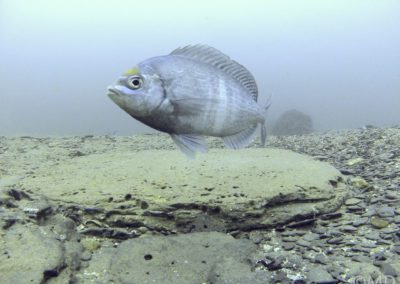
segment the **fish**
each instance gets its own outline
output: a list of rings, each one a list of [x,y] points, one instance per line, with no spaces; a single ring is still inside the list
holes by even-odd
[[[226,147],[232,149],[240,149],[246,147],[253,141],[256,130],[260,127],[261,144],[265,146],[266,138],[266,113],[271,104],[269,99],[263,107],[257,103],[258,89],[255,79],[251,73],[243,66],[215,48],[204,44],[198,44],[177,48],[167,55],[153,57],[145,60],[123,73],[115,83],[108,88],[107,96],[123,110],[135,119],[156,130],[168,133],[176,145],[188,158],[193,159],[197,153],[207,153],[207,145],[203,137],[210,136],[222,138]]]

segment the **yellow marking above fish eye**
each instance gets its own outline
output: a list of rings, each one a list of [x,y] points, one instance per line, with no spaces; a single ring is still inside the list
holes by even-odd
[[[123,75],[128,76],[133,75],[137,75],[141,72],[140,71],[138,67],[134,67],[130,69],[123,73]]]

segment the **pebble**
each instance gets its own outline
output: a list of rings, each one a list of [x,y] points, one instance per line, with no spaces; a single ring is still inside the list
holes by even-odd
[[[365,235],[366,238],[370,240],[376,240],[380,239],[380,236],[378,232],[377,231],[373,231],[371,232],[370,232],[366,234]]]
[[[341,168],[343,169],[340,169],[340,172],[344,175],[355,175],[356,173],[355,171],[350,169],[345,168]]]
[[[323,264],[327,264],[329,263],[329,259],[328,258],[325,254],[321,253],[317,253],[314,258],[314,262],[316,263]]]
[[[351,159],[346,162],[347,167],[348,166],[352,166],[360,163],[364,161],[364,159],[360,157],[352,159]]]
[[[376,207],[374,206],[367,206],[369,207],[365,208],[365,214],[364,212],[363,217],[371,217],[376,215]]]
[[[372,257],[373,257],[373,259],[378,261],[382,261],[386,260],[385,253],[384,251],[381,251],[374,253]]]
[[[338,283],[338,281],[334,279],[330,273],[323,268],[321,267],[316,267],[310,269],[307,274],[307,283]]]
[[[339,212],[332,212],[334,213],[330,213],[322,215],[320,217],[321,220],[329,220],[338,218],[342,217],[343,214]]]
[[[358,213],[360,214],[364,212],[365,210],[364,208],[356,205],[354,206],[349,206],[347,207],[348,211],[352,212],[357,214]]]
[[[383,218],[388,217],[393,217],[395,215],[395,211],[393,207],[385,206],[381,207],[376,210],[378,216]]]
[[[319,239],[319,234],[313,233],[308,233],[304,235],[303,238],[305,241],[312,242]]]
[[[400,244],[398,245],[393,246],[392,251],[395,253],[400,255]]]
[[[390,192],[386,192],[385,195],[386,198],[390,200],[396,200],[400,197],[398,195]]]
[[[296,242],[298,239],[299,238],[291,237],[283,237],[281,240],[284,242]]]
[[[353,232],[357,230],[357,228],[353,226],[347,225],[342,227],[341,226],[341,230],[345,232]]]
[[[101,241],[96,238],[94,238],[88,237],[90,238],[82,238],[81,241],[82,246],[88,251],[90,252],[94,252],[95,251],[101,247]]]
[[[302,239],[299,239],[296,243],[297,245],[305,247],[309,247],[308,248],[312,246],[313,245],[309,242]]]
[[[28,217],[40,220],[45,218],[53,212],[53,210],[50,204],[46,201],[42,200],[37,200],[39,201],[35,201],[30,204],[29,203],[29,207],[24,207],[23,210],[25,214],[27,214]]]
[[[387,227],[389,224],[390,223],[386,220],[381,218],[373,217],[372,217],[370,221],[370,224],[374,227],[380,229]]]
[[[381,268],[382,273],[388,276],[389,276],[397,277],[398,274],[396,270],[391,264],[387,262],[375,261],[374,264],[375,265]]]
[[[276,257],[267,257],[262,264],[268,268],[268,270],[273,271],[277,270],[282,268],[282,265],[285,260],[285,257],[283,256],[280,256]]]
[[[351,182],[353,186],[360,189],[365,188],[369,186],[368,182],[363,179],[364,178],[358,177],[356,177],[352,179]]]
[[[363,200],[361,200],[357,198],[350,198],[346,200],[345,203],[346,206],[351,206],[356,205],[362,201]]]
[[[311,229],[311,232],[321,235],[326,234],[327,230],[326,228],[319,226],[317,227],[315,227]]]
[[[361,246],[365,248],[375,248],[378,246],[373,242],[364,242],[360,244],[362,245]]]
[[[343,237],[333,237],[335,238],[328,239],[327,242],[329,244],[339,244],[343,243]]]
[[[284,243],[283,245],[282,243],[282,248],[287,251],[289,251],[293,249],[294,249],[295,245],[294,243]]]
[[[354,221],[353,221],[352,225],[356,227],[360,227],[359,226],[367,224],[368,220],[368,217],[360,217],[362,218],[358,218]]]
[[[91,252],[87,251],[84,251],[81,256],[81,260],[86,261],[87,261],[91,260],[92,256]]]

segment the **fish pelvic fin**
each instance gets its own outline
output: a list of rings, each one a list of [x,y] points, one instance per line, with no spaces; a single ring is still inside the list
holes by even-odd
[[[170,134],[170,135],[172,139],[180,151],[189,159],[194,159],[197,152],[199,152],[203,153],[207,152],[207,147],[206,143],[202,137],[198,135],[190,134],[172,134],[174,133]]]
[[[243,148],[247,146],[253,141],[255,132],[257,128],[257,124],[254,124],[249,128],[237,133],[233,135],[223,137],[223,139],[225,146],[231,149],[239,149]]]

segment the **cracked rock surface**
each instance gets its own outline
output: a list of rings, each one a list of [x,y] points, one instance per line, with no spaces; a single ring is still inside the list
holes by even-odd
[[[213,150],[193,161],[187,159],[177,151],[170,150],[144,151],[132,153],[107,153],[77,157],[61,163],[38,169],[35,174],[24,178],[19,183],[20,187],[43,195],[52,200],[69,208],[73,206],[91,214],[90,218],[98,220],[113,228],[125,223],[131,228],[137,226],[156,227],[164,232],[174,232],[213,231],[228,232],[240,229],[249,231],[258,228],[266,228],[289,223],[336,210],[348,193],[340,172],[330,165],[290,151],[277,149],[245,149],[241,151]],[[90,231],[91,225],[85,233],[98,233],[98,231]]]

